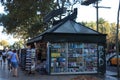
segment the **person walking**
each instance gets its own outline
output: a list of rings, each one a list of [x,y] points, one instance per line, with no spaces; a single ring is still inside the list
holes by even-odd
[[[0,54],[0,63],[2,66],[2,54]]]
[[[11,71],[12,70],[11,63],[11,58],[10,60],[12,53],[13,53],[11,49],[10,48],[6,54],[7,54],[8,67],[8,70]]]
[[[2,58],[5,65],[6,59],[6,51],[4,49],[2,53]]]
[[[13,77],[17,77],[18,75],[18,66],[19,60],[16,50],[13,50],[13,54],[12,52],[11,56],[10,60],[11,58],[11,63],[12,67]]]

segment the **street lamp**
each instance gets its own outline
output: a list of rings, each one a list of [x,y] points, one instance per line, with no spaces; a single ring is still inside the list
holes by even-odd
[[[96,2],[96,6],[94,6],[96,9],[96,23],[97,31],[99,31],[98,25],[98,21],[99,17],[98,10],[100,8],[105,8],[110,9],[110,7],[98,6],[98,0]]]
[[[100,0],[82,0],[81,5],[86,5],[87,6],[96,2],[96,7],[95,5],[96,9],[96,22],[97,32],[98,30],[98,1]]]
[[[97,1],[99,0],[82,0],[81,3],[81,5],[86,5],[87,6],[91,4],[96,2]]]
[[[93,3],[96,3],[96,6],[94,6],[96,9],[96,23],[97,31],[99,31],[98,26],[98,20],[99,18],[98,13],[98,9],[101,8],[109,8],[107,9],[111,8],[109,7],[98,6],[98,1],[102,1],[100,0],[83,0],[81,3],[81,5],[86,5],[87,6]]]
[[[119,17],[120,5],[120,0],[119,1],[119,3],[117,16],[117,23],[116,36],[116,49],[117,61],[117,72],[118,70],[117,74],[118,72],[117,76],[119,79],[120,74],[119,65],[119,58],[118,60],[119,56],[119,52],[118,43],[118,39],[119,27]]]

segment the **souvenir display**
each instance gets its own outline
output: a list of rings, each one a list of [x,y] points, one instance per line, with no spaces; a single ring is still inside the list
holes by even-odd
[[[27,49],[26,56],[26,66],[25,64],[26,69],[28,72],[35,71],[35,49]]]
[[[52,45],[51,56],[51,71],[54,72],[65,72],[66,70],[66,59],[65,46],[64,44],[54,44]]]
[[[31,71],[31,61],[32,63],[31,58],[31,50],[29,49],[27,49],[26,56],[26,66],[25,64],[26,69],[24,70],[28,71]]]
[[[54,43],[52,44],[51,53],[51,71],[52,73],[69,72],[67,73],[74,72],[87,72],[85,73],[89,72],[90,74],[90,72],[94,73],[95,72],[96,74],[97,70],[97,46],[96,44],[88,43]]]
[[[25,70],[26,61],[25,63],[26,59],[26,49],[21,49],[20,52],[19,56],[20,60],[20,66],[22,70]]]
[[[36,58],[35,55],[36,57],[35,53],[36,55],[35,49],[31,49],[31,71],[35,71],[35,62],[36,64],[35,60]]]

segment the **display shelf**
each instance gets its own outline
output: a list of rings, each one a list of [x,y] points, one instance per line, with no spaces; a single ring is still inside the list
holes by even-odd
[[[26,62],[25,63],[26,59],[26,49],[20,49],[20,57],[19,55],[20,61],[20,66],[22,70],[25,70],[25,66]]]
[[[76,43],[67,43],[61,46],[61,44],[59,43],[54,45],[52,45],[51,54],[51,72],[53,73],[57,72],[56,73],[68,72],[72,73],[70,72],[93,72],[97,71],[97,59],[96,44],[92,44]],[[60,62],[61,63],[64,62],[64,65],[61,66]],[[61,59],[63,58],[64,60]]]
[[[56,72],[56,73],[60,72],[64,72],[65,71],[66,73],[66,56],[64,44],[54,44],[53,46],[52,44],[51,55],[51,72]]]

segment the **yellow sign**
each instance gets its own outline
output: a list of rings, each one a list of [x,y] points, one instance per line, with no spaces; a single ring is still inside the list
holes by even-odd
[[[60,57],[60,53],[51,53],[51,57]]]

